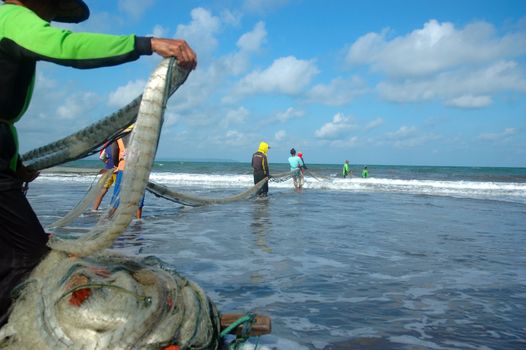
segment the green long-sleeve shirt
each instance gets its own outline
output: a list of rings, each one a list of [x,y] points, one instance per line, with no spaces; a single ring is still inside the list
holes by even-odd
[[[0,162],[0,172],[9,169],[15,172],[18,155],[18,141],[14,123],[19,120],[28,108],[32,95],[37,61],[47,61],[61,65],[84,69],[111,66],[138,59],[142,55],[148,55],[152,54],[150,38],[128,35],[124,36],[93,33],[75,33],[68,30],[51,26],[49,22],[42,19],[29,9],[20,5],[4,4],[0,6]]]
[[[350,168],[348,163],[344,163],[342,171],[342,174],[344,177],[348,175],[350,171]]]

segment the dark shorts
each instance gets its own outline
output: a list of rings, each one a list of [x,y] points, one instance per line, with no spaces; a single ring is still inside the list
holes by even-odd
[[[6,322],[8,311],[12,301],[11,296],[11,292],[15,286],[21,283],[24,279],[48,252],[47,243],[48,237],[26,198],[20,189],[15,190],[0,191],[0,326]]]

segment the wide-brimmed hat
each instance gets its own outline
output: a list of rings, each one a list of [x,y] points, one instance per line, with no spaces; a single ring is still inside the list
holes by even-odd
[[[90,14],[89,8],[84,1],[80,0],[54,0],[59,2],[57,14],[56,18],[53,19],[53,21],[67,23],[79,23],[89,18]]]
[[[90,15],[89,9],[85,2],[81,0],[59,0],[60,4],[57,16],[53,21],[68,23],[79,23],[88,19]]]

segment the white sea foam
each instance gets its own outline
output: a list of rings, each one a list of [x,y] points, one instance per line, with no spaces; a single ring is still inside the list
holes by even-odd
[[[304,189],[311,189],[329,191],[369,192],[402,193],[429,195],[438,195],[465,198],[501,200],[520,203],[526,203],[526,183],[496,182],[452,181],[376,178],[352,178],[348,179],[332,178],[316,179],[307,175]],[[247,188],[253,185],[253,177],[249,174],[206,174],[158,172],[151,174],[150,180],[180,190],[191,190],[197,188],[201,191],[207,189],[230,189],[234,190]],[[94,176],[83,176],[68,174],[44,174],[39,177],[39,181],[80,182],[88,183],[93,181]],[[289,180],[279,183],[271,181],[270,186],[275,189],[291,189],[293,180]]]

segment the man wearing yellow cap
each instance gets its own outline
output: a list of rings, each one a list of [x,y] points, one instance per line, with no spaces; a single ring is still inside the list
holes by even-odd
[[[252,161],[253,175],[255,184],[262,180],[266,177],[270,176],[267,156],[269,145],[265,142],[261,142],[259,146],[258,151],[253,154]],[[261,197],[266,197],[268,192],[268,182],[258,191],[257,195]]]
[[[76,33],[50,25],[50,21],[77,23],[87,20],[91,12],[83,0],[3,0],[0,10],[0,326],[7,321],[11,301],[10,292],[39,262],[47,252],[47,237],[36,215],[22,192],[22,183],[34,180],[38,174],[25,167],[20,160],[18,150],[18,140],[15,124],[23,115],[29,106],[34,86],[37,61],[46,61],[69,67],[85,69],[112,66],[136,60],[143,55],[150,55],[154,52],[164,57],[175,57],[180,65],[189,69],[195,68],[197,62],[195,53],[184,40],[159,38],[130,35],[110,35],[94,33]]]

